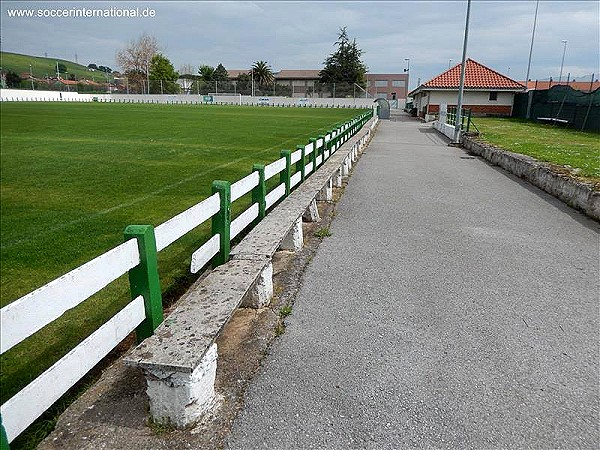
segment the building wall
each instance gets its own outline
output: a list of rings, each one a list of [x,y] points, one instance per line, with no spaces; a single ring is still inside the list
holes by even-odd
[[[471,109],[474,114],[490,114],[511,115],[514,98],[514,93],[498,91],[497,100],[489,100],[489,91],[464,91],[463,104],[465,109]],[[422,92],[416,95],[413,101],[419,115],[424,116],[424,114],[436,114],[439,110],[439,105],[446,103],[449,106],[456,106],[458,91],[434,91]]]
[[[388,100],[393,100],[393,93],[396,93],[396,99],[407,99],[409,77],[407,73],[399,74],[380,74],[366,73],[367,83],[367,92],[375,98],[384,98]],[[393,86],[393,81],[399,81],[403,83],[403,86]],[[385,82],[385,85],[381,86],[376,85],[376,81]]]

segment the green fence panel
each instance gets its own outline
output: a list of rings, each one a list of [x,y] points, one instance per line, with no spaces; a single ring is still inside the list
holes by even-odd
[[[280,174],[280,184],[285,183],[285,197],[289,196],[291,189],[291,150],[280,150],[280,156],[286,159],[286,166],[284,170]]]
[[[220,211],[212,219],[212,235],[220,234],[220,252],[212,258],[212,263],[213,268],[223,264],[229,260],[230,248],[230,236],[231,214],[231,184],[227,181],[215,180],[212,186],[212,194],[219,193],[220,199]]]
[[[154,229],[151,225],[129,225],[124,232],[124,238],[126,241],[133,238],[137,239],[138,248],[140,256],[140,264],[129,271],[129,277],[131,296],[132,300],[142,295],[144,299],[145,311],[146,318],[136,329],[136,334],[138,343],[151,336],[156,328],[163,320],[163,312],[161,291],[158,270],[157,253]]]

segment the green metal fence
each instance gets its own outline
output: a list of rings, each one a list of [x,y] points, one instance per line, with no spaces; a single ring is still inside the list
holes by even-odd
[[[516,93],[515,98],[512,117],[526,118],[527,112],[528,96],[532,95],[530,119],[548,123],[558,123],[564,126],[584,131],[600,132],[600,89],[590,92],[579,91],[565,85],[558,85],[546,90],[536,90],[525,93]]]
[[[462,109],[460,119],[461,117],[461,131],[470,132],[473,128],[476,132],[480,132],[479,131],[473,122],[471,116],[472,112],[471,109]],[[454,126],[456,125],[457,107],[448,107],[447,114],[447,123]]]

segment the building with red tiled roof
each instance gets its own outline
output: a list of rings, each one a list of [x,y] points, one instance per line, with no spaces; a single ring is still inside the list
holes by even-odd
[[[498,115],[511,116],[514,99],[514,94],[526,90],[524,85],[469,58],[466,62],[464,90],[463,95],[463,108],[471,109],[472,113],[482,115]],[[419,86],[407,95],[413,96],[413,105],[421,117],[427,114],[436,114],[439,110],[440,105],[456,106],[460,81],[461,64],[458,64]]]

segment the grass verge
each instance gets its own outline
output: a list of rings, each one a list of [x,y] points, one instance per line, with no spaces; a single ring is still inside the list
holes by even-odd
[[[567,129],[545,124],[541,124],[513,118],[476,118],[474,121],[480,131],[479,139],[487,143],[495,145],[515,153],[527,155],[537,159],[537,160],[564,167],[573,175],[587,181],[595,183],[600,183],[600,163],[599,138],[598,134]]]

